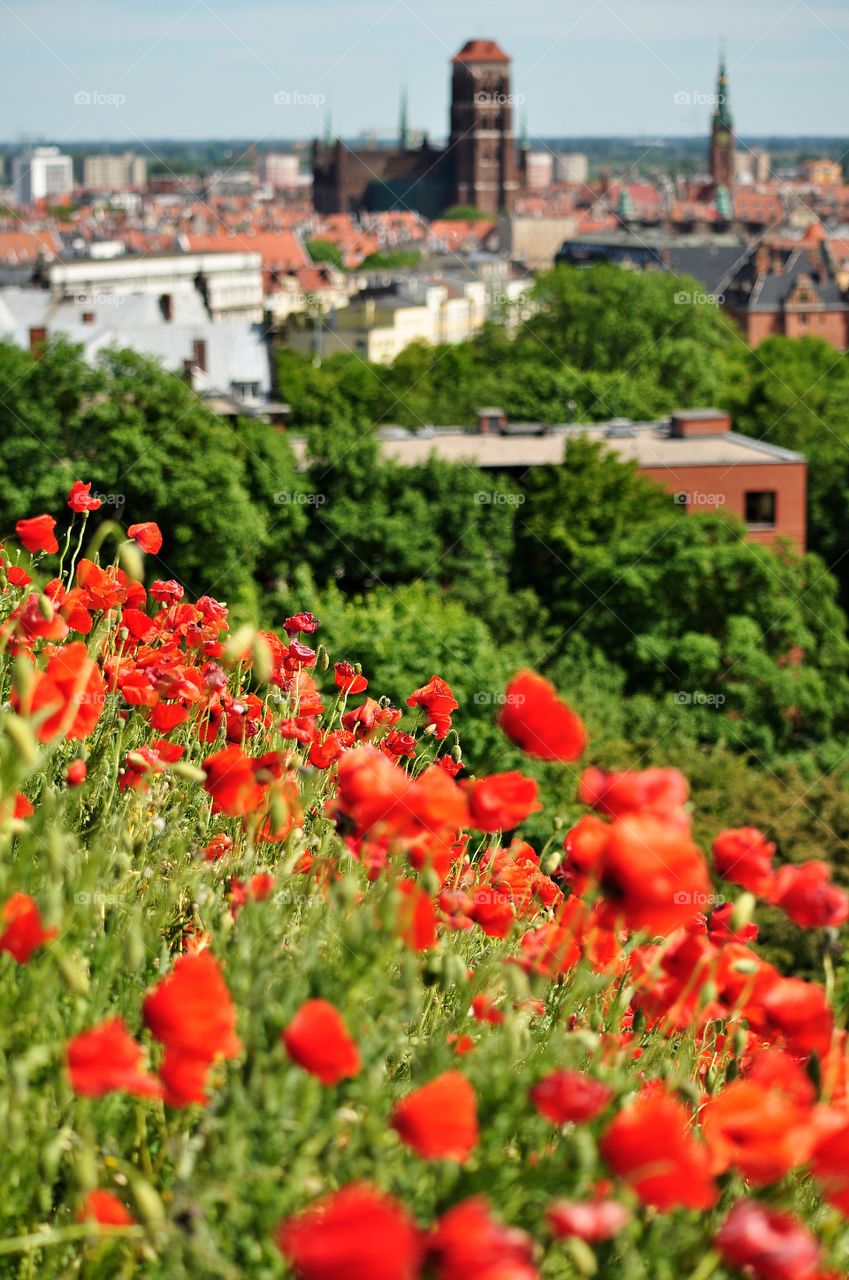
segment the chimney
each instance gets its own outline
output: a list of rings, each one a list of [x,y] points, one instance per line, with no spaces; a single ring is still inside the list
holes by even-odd
[[[707,408],[672,413],[669,432],[672,438],[685,439],[726,434],[731,431],[731,420],[728,414],[717,409]]]
[[[503,431],[507,424],[507,418],[502,408],[498,407],[487,407],[476,410],[477,416],[477,429],[480,434],[499,433]]]

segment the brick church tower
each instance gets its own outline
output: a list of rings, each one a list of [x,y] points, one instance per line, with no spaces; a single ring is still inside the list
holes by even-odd
[[[709,154],[709,168],[714,187],[730,190],[734,184],[735,171],[735,144],[732,119],[729,105],[727,75],[724,58],[720,62],[715,108],[713,112]]]
[[[476,39],[467,42],[452,61],[452,90],[448,152],[453,166],[455,203],[472,206],[491,214],[510,210],[518,187],[516,145],[512,119],[512,99],[510,87],[510,59],[494,40]]]

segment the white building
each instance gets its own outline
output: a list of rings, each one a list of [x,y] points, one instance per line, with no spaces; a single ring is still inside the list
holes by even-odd
[[[83,176],[83,185],[90,190],[115,191],[133,187],[144,187],[147,181],[147,165],[144,157],[130,151],[119,154],[104,154],[88,156],[84,159]]]
[[[526,185],[529,190],[534,191],[544,190],[550,187],[553,180],[554,162],[552,153],[547,151],[531,151],[526,153],[525,160],[525,167]]]
[[[28,150],[14,157],[12,165],[12,180],[15,204],[19,206],[29,206],[44,198],[58,200],[72,193],[74,187],[72,157],[60,153],[59,148],[54,146],[40,146]]]
[[[588,156],[584,153],[562,153],[555,156],[555,178],[558,183],[587,183],[589,176]]]
[[[47,283],[54,299],[83,299],[105,295],[143,294],[156,296],[165,316],[178,296],[199,294],[212,321],[241,321],[258,324],[263,317],[262,255],[253,252],[223,251],[206,253],[169,253],[114,257],[104,260],[85,259],[52,264],[47,271]]]
[[[246,411],[261,411],[272,391],[269,353],[262,326],[242,321],[218,324],[210,318],[199,291],[174,291],[168,315],[163,312],[160,299],[151,293],[101,293],[83,298],[57,297],[45,288],[11,287],[0,290],[0,338],[36,353],[46,342],[61,335],[82,347],[84,358],[93,364],[106,349],[130,349],[141,355],[157,358],[165,368],[185,378],[199,394],[209,399],[228,398]]]
[[[261,153],[258,158],[257,164],[259,180],[264,185],[277,189],[283,189],[295,187],[301,184],[299,168],[299,157],[293,153]]]

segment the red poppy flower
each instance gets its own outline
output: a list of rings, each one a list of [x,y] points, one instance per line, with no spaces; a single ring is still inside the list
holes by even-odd
[[[106,1226],[127,1226],[135,1224],[135,1220],[120,1200],[110,1192],[102,1189],[97,1189],[88,1193],[77,1215],[79,1221],[93,1221]]]
[[[492,1216],[488,1203],[483,1197],[473,1197],[457,1204],[443,1214],[430,1234],[428,1245],[428,1260],[434,1271],[436,1280],[537,1280],[539,1274],[533,1263],[534,1243],[524,1231],[504,1226]]]
[[[58,550],[58,543],[53,532],[56,524],[55,519],[46,514],[17,521],[16,526],[16,533],[23,546],[31,553],[44,552],[55,554]]]
[[[363,675],[358,673],[350,662],[344,661],[335,663],[334,670],[335,682],[338,688],[348,695],[356,694],[364,691],[368,686],[368,681]]]
[[[606,1085],[582,1073],[569,1070],[556,1070],[543,1078],[530,1089],[531,1100],[539,1113],[556,1124],[590,1120],[600,1113],[608,1104],[614,1092]]]
[[[156,555],[161,549],[163,542],[162,534],[158,526],[154,521],[130,525],[127,531],[129,538],[135,541],[144,552]]]
[[[85,483],[75,480],[68,495],[67,506],[77,513],[98,510],[102,505],[101,499],[90,495],[91,482]]]
[[[204,768],[207,776],[203,786],[213,799],[213,810],[235,816],[244,816],[258,810],[263,800],[263,791],[256,778],[252,759],[245,754],[241,746],[233,744],[206,758]]]
[[[818,1244],[799,1221],[789,1214],[778,1212],[751,1200],[741,1200],[734,1205],[722,1225],[716,1239],[716,1244],[724,1260],[736,1269],[745,1270],[756,1280],[816,1280],[820,1252]]]
[[[770,982],[758,999],[761,1013],[765,1016],[767,1032],[781,1037],[792,1052],[827,1054],[830,1046],[834,1019],[824,989],[802,979],[780,977]],[[749,1009],[750,1017],[756,1011]]]
[[[849,1219],[849,1119],[841,1112],[841,1119],[835,1119],[835,1126],[830,1128],[817,1142],[812,1162],[813,1171],[822,1187],[823,1195]]]
[[[143,1051],[130,1035],[122,1019],[116,1016],[99,1024],[89,1031],[73,1037],[67,1044],[66,1057],[71,1083],[76,1092],[88,1096],[99,1097],[114,1091],[126,1092],[137,1096],[158,1097],[162,1096],[162,1086],[157,1079],[142,1068]]]
[[[312,613],[304,611],[286,618],[283,624],[284,630],[290,635],[301,633],[313,633],[320,626],[319,622]]]
[[[277,1232],[278,1248],[291,1265],[297,1280],[419,1280],[423,1246],[421,1234],[412,1218],[396,1200],[363,1183],[352,1183],[282,1223]]]
[[[816,1136],[811,1120],[811,1106],[797,1101],[770,1083],[746,1079],[734,1081],[708,1101],[701,1114],[701,1124],[707,1144],[714,1158],[716,1170],[735,1167],[754,1186],[764,1186],[781,1178],[792,1168],[806,1163],[812,1151]]]
[[[165,1051],[159,1072],[163,1087],[163,1100],[171,1107],[180,1108],[195,1104],[204,1105],[208,1103],[208,1080],[213,1060],[208,1057],[185,1053],[169,1046]]]
[[[356,1076],[362,1067],[357,1044],[350,1036],[342,1016],[333,1004],[321,999],[311,999],[302,1005],[295,1016],[280,1035],[291,1059],[319,1079],[324,1085],[333,1086],[344,1078]]]
[[[831,870],[827,863],[817,860],[812,860],[798,866],[786,865],[777,871],[768,892],[768,901],[781,908],[797,924],[805,928],[828,927],[839,927],[849,919],[849,894],[843,889],[831,883]]]
[[[507,685],[504,702],[498,716],[498,723],[506,735],[528,755],[538,759],[567,762],[576,760],[586,748],[587,736],[582,720],[559,698],[553,685],[541,676],[529,670],[522,670]]]
[[[584,770],[579,783],[579,799],[585,804],[612,818],[616,818],[635,813],[649,813],[664,817],[678,816],[689,795],[688,783],[679,770],[672,768],[653,768],[641,771],[608,772],[595,767]]]
[[[719,834],[713,842],[712,851],[717,872],[722,878],[755,894],[762,895],[769,889],[774,875],[771,863],[776,847],[774,843],[767,840],[761,831],[753,827],[726,829]]]
[[[432,897],[417,882],[405,879],[399,882],[397,887],[400,898],[397,920],[398,934],[411,949],[418,952],[426,950],[433,946],[436,940],[436,913]]]
[[[506,937],[515,923],[515,909],[508,895],[486,886],[475,888],[468,912],[469,918],[479,925],[488,936],[502,938]]]
[[[451,713],[459,707],[448,684],[438,676],[434,674],[427,684],[414,692],[407,700],[407,705],[411,707],[421,706],[426,711],[426,727],[433,726],[437,738],[444,738],[451,729]]]
[[[5,903],[0,914],[0,924],[5,926],[0,936],[0,951],[6,951],[20,964],[26,964],[34,951],[57,936],[58,932],[56,928],[45,930],[42,925],[40,913],[35,900],[25,893],[15,893]]]
[[[694,919],[711,899],[712,887],[701,852],[682,827],[650,815],[633,814],[612,823],[608,846],[602,863],[601,884],[605,896],[622,916],[630,930],[645,929],[655,934],[667,934]]]
[[[85,738],[92,732],[100,717],[105,701],[105,687],[101,673],[96,663],[89,658],[85,644],[73,641],[56,652],[49,660],[45,671],[37,674],[29,691],[24,699],[12,698],[17,709],[29,716],[43,716],[35,734],[41,742],[48,742],[61,733],[68,740]]]
[[[560,1238],[576,1237],[589,1243],[594,1244],[610,1239],[621,1231],[631,1219],[631,1211],[620,1202],[609,1199],[599,1199],[591,1201],[573,1202],[558,1200],[551,1203],[547,1211],[547,1219],[553,1234]]]
[[[466,1077],[457,1071],[449,1071],[409,1094],[396,1104],[393,1110],[391,1123],[403,1141],[419,1155],[428,1159],[445,1159],[464,1162],[478,1143],[478,1129],[475,1092]]]
[[[214,956],[208,949],[178,956],[172,971],[144,999],[144,1017],[153,1034],[170,1049],[189,1056],[210,1060],[219,1055],[229,1058],[237,1056],[243,1048],[236,1034],[236,1014],[230,995]]]
[[[711,1176],[709,1152],[692,1136],[689,1112],[683,1103],[663,1092],[645,1090],[635,1100],[618,1113],[605,1132],[601,1144],[602,1155],[612,1170],[629,1183],[643,1202],[665,1212],[675,1208],[708,1209],[717,1201],[717,1191]]]
[[[486,832],[512,829],[542,807],[537,801],[537,782],[516,771],[512,771],[489,776],[466,784],[470,826]]]
[[[479,993],[472,998],[471,1005],[471,1014],[478,1021],[498,1025],[505,1021],[505,1013],[496,1007],[493,997],[486,993]]]
[[[174,580],[156,580],[151,584],[150,594],[153,598],[161,603],[170,603],[182,600],[184,595],[184,589],[182,585]]]
[[[85,782],[87,775],[87,763],[82,759],[76,759],[70,763],[65,773],[66,782],[69,787],[76,787],[81,785]]]

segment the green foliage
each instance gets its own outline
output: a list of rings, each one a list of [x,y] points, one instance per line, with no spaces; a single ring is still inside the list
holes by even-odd
[[[315,238],[306,241],[306,248],[313,262],[320,263],[328,263],[340,269],[343,267],[342,255],[337,245],[332,242],[319,238]]]
[[[421,253],[417,249],[376,252],[366,256],[359,265],[359,270],[398,269],[411,268],[416,266],[421,258]]]
[[[492,216],[472,205],[455,205],[449,207],[442,212],[441,217],[447,220],[472,221],[491,221]]]

